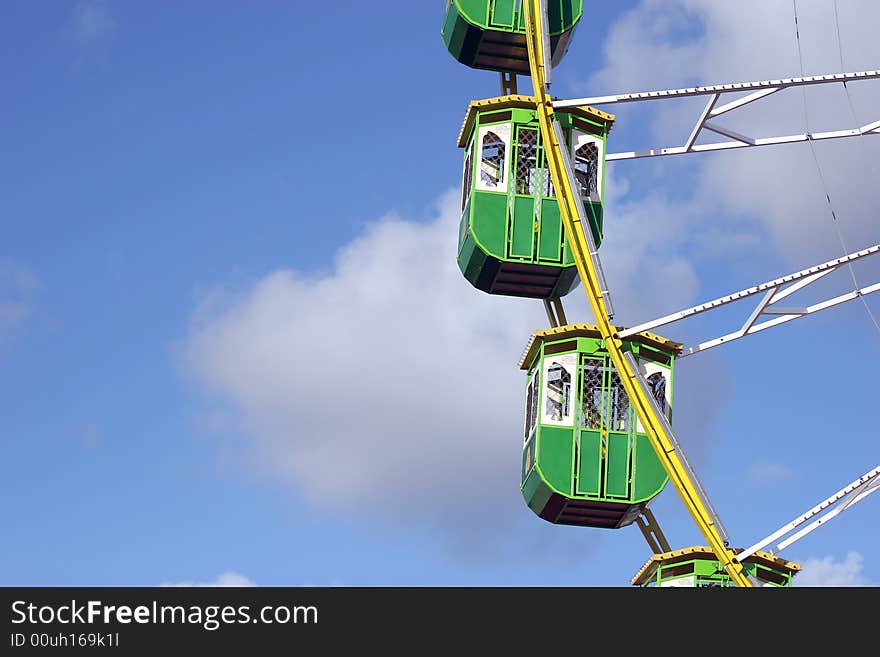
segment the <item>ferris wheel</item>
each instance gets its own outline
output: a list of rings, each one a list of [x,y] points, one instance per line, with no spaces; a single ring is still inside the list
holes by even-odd
[[[565,55],[583,11],[583,0],[446,0],[442,38],[450,54],[467,67],[500,73],[501,96],[471,102],[458,135],[458,146],[464,150],[458,261],[463,276],[476,288],[488,294],[538,299],[543,302],[551,328],[534,331],[519,364],[526,375],[526,407],[523,427],[521,489],[526,504],[538,517],[555,524],[611,529],[637,525],[654,554],[631,581],[642,586],[790,586],[801,565],[784,559],[778,552],[880,489],[880,467],[876,467],[747,549],[731,546],[731,539],[672,429],[674,374],[676,361],[880,291],[880,284],[855,284],[851,292],[798,308],[779,303],[833,273],[880,252],[878,244],[631,327],[616,326],[611,293],[605,279],[599,253],[605,230],[603,206],[606,162],[778,145],[880,135],[880,121],[829,131],[753,136],[729,129],[722,122],[737,110],[793,88],[880,79],[879,70],[720,84],[562,100],[551,96],[553,69]],[[698,96],[707,99],[684,143],[609,153],[616,117],[607,110],[616,104],[654,102]],[[687,346],[656,333],[655,329],[753,297],[757,302],[743,324],[713,339]],[[672,549],[649,506],[670,481],[708,545]],[[584,289],[595,323],[570,323],[561,302],[580,282]],[[530,75],[533,94],[521,94],[516,76]]]

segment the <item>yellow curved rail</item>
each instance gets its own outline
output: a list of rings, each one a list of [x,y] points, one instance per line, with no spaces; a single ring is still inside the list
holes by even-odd
[[[738,586],[748,587],[752,586],[734,552],[726,546],[721,534],[677,450],[637,377],[624,356],[623,344],[609,317],[605,300],[578,210],[580,199],[570,180],[556,132],[553,128],[553,107],[547,84],[549,71],[545,71],[545,63],[550,61],[549,53],[545,52],[545,16],[542,8],[543,0],[526,0],[524,4],[530,68],[543,142],[567,237],[598,328],[604,338],[607,350],[638,416],[664,468],[704,537],[733,582]]]

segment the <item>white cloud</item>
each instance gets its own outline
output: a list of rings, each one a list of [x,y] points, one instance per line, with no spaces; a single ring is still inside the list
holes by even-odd
[[[403,523],[452,526],[484,535],[522,511],[518,497],[519,437],[522,419],[522,377],[515,365],[531,332],[547,325],[540,302],[484,295],[466,283],[454,263],[458,191],[445,195],[430,221],[416,223],[391,214],[370,225],[362,235],[341,249],[328,272],[318,275],[292,270],[273,271],[243,291],[215,293],[196,310],[183,353],[188,372],[223,405],[237,411],[246,438],[245,451],[262,470],[291,483],[312,503]],[[612,166],[607,179],[606,236],[601,255],[620,324],[633,324],[689,305],[708,293],[700,288],[702,262],[749,264],[760,247],[806,266],[840,254],[807,145],[698,156],[684,166],[667,159],[642,182],[622,163]],[[612,29],[606,48],[608,63],[590,82],[590,93],[658,88],[693,83],[767,78],[799,74],[790,2],[717,3],[706,0],[645,0]],[[867,139],[827,145],[820,154],[845,232],[854,248],[876,230],[867,209],[876,205],[878,191],[864,157],[880,146]],[[710,355],[684,360],[678,370],[676,423],[689,456],[698,463],[708,458],[710,427],[731,389],[722,364]],[[803,8],[802,27],[808,73],[837,70],[836,44],[827,39],[828,18],[812,5]],[[853,16],[876,14],[880,8],[872,3],[852,3],[842,15],[848,68],[873,68],[877,46],[852,29]],[[803,109],[796,94],[768,113],[747,114],[740,130],[802,129]],[[675,106],[651,117],[652,139],[661,140],[677,127],[686,138],[693,112]],[[849,120],[839,104],[820,97],[811,100],[811,120]],[[581,289],[565,299],[569,321],[591,321]],[[851,85],[857,108],[866,111],[874,97]],[[611,140],[627,128],[623,112]],[[762,476],[787,474],[764,467]],[[213,417],[225,417],[225,410],[207,412]]]
[[[795,576],[794,581],[795,586],[808,587],[856,587],[877,586],[863,575],[864,561],[862,555],[857,552],[849,552],[844,560],[838,562],[833,556],[827,556],[823,558],[810,558],[803,563],[801,572]]]
[[[483,543],[502,525],[505,533],[525,514],[518,489],[524,385],[518,362],[532,332],[548,325],[541,301],[490,296],[471,288],[455,264],[459,191],[453,189],[438,202],[435,214],[428,222],[406,221],[392,214],[368,226],[363,234],[340,250],[328,272],[317,276],[291,270],[274,271],[237,294],[220,292],[209,297],[196,312],[183,352],[187,370],[197,383],[239,412],[247,439],[246,450],[261,469],[291,483],[312,503],[406,526],[442,526],[470,544]],[[652,282],[638,289],[638,267],[607,257],[618,304],[621,308],[652,307],[659,290],[669,290],[676,302],[691,302],[695,288],[691,266],[670,252],[675,246],[659,236],[653,245],[639,248],[656,256]],[[569,322],[591,322],[581,289],[565,298]],[[683,413],[705,430],[725,396],[716,391],[714,402]],[[724,381],[723,369],[713,360],[694,362],[687,376]],[[617,223],[636,227],[636,210],[624,208]],[[668,212],[659,200],[652,212]],[[609,237],[609,252],[617,248]]]
[[[165,582],[159,585],[165,587],[253,587],[257,585],[248,578],[238,573],[231,571],[227,571],[218,576],[216,579],[210,582],[196,582],[192,581],[172,582]]]
[[[116,20],[104,2],[92,1],[77,4],[67,26],[67,32],[74,41],[80,45],[88,45],[108,38],[114,34],[117,28]]]
[[[708,0],[644,0],[611,28],[604,52],[606,63],[581,90],[595,94],[796,76],[801,73],[790,0],[746,0],[732,4]],[[799,144],[661,159],[652,173],[651,185],[674,191],[703,210],[684,230],[702,230],[712,223],[715,230],[740,232],[744,222],[754,220],[788,264],[806,266],[841,255],[842,250],[809,144]],[[851,251],[878,242],[876,209],[880,204],[880,189],[875,185],[880,159],[880,138],[867,137],[814,144],[847,249]],[[706,99],[643,104],[641,109],[618,105],[621,114],[610,144],[611,151],[679,145],[685,141]],[[815,131],[850,128],[880,119],[873,111],[880,103],[880,81],[850,83],[849,89],[857,117],[853,119],[843,85],[807,89],[809,129]],[[715,122],[738,131],[759,136],[803,133],[806,126],[802,89],[791,89]],[[841,72],[832,3],[799,3],[799,23],[806,75]],[[839,5],[845,70],[873,70],[880,59],[880,42],[859,26],[880,22],[880,4],[870,0],[854,0]],[[646,120],[650,130],[625,148],[615,148],[628,133],[638,133]],[[683,177],[681,166],[685,158],[693,168]],[[635,163],[619,163],[622,172]]]

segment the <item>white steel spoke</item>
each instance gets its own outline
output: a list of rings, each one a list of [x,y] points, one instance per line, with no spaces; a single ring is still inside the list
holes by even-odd
[[[755,139],[710,123],[704,123],[704,128],[723,136],[729,137],[735,140],[751,146],[757,145]]]
[[[612,161],[772,145],[880,134],[880,121],[873,122],[860,128],[780,136],[752,137],[740,134],[707,121],[765,98],[780,91],[793,87],[876,79],[880,78],[880,70],[858,72],[706,86],[679,89],[643,92],[554,101],[554,108],[563,108],[582,105],[598,105],[711,95],[710,101],[696,121],[690,135],[684,145],[663,148],[607,154],[606,161]],[[695,143],[707,130],[735,140],[700,144]],[[718,106],[723,96],[749,91],[753,92]]]
[[[679,358],[691,355],[841,304],[875,292],[880,291],[880,282],[804,307],[781,307],[774,305],[792,294],[814,283],[848,263],[880,252],[880,244],[862,250],[780,278],[674,313],[659,318],[621,331],[620,337],[625,338],[712,310],[744,299],[763,292],[764,296],[751,313],[740,329],[684,350]],[[759,322],[762,316],[774,317]]]
[[[839,83],[880,78],[880,70],[871,70],[867,71],[771,80],[705,86],[668,90],[629,93],[605,96],[589,97],[571,100],[558,100],[553,103],[555,109],[585,105],[598,105],[695,96],[722,93],[731,93],[762,90],[775,90],[799,86],[833,83]]]
[[[704,110],[697,124],[693,130],[685,146],[686,151],[690,151],[693,147],[702,130],[706,125],[707,120],[712,114],[714,108],[720,97],[720,94],[714,94]]]
[[[777,553],[870,495],[880,489],[880,467],[876,467],[864,475],[794,520],[752,546],[737,554],[737,559],[741,562],[759,550],[764,550],[772,554]],[[793,530],[812,520],[809,525],[792,534]],[[764,548],[773,544],[768,550]],[[788,536],[777,543],[777,540]]]
[[[801,309],[788,309],[785,314],[775,319],[755,324],[747,329],[743,329],[689,348],[685,349],[679,358],[689,356],[709,349],[785,323],[816,312],[827,309],[872,293],[880,290],[880,283],[879,283]],[[782,313],[764,310],[764,314],[780,314]]]
[[[756,92],[747,96],[731,102],[715,109],[710,113],[710,117],[714,118],[715,117],[733,110],[755,101],[759,100],[779,91],[781,87],[772,87],[772,88]]]

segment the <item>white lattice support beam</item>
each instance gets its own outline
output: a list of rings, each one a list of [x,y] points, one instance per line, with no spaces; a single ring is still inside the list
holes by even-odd
[[[708,103],[693,130],[688,140],[685,145],[685,149],[689,151],[691,150],[706,124],[706,123],[717,103],[720,97],[720,94],[714,94]]]
[[[876,79],[880,78],[880,69],[860,72],[705,86],[680,89],[633,93],[554,101],[554,108],[563,108],[581,105],[597,105],[690,97],[705,95],[711,95],[709,103],[695,122],[693,130],[684,145],[656,149],[611,153],[606,156],[606,161],[612,161],[773,145],[880,134],[880,120],[860,128],[757,138],[740,134],[708,121],[792,87]],[[696,143],[706,129],[734,140],[700,144]],[[752,93],[718,106],[723,96],[748,91]]]
[[[880,282],[804,307],[778,307],[777,303],[798,291],[814,283],[848,263],[880,252],[880,244],[771,281],[623,330],[619,335],[624,338],[712,310],[763,292],[764,296],[751,313],[740,329],[684,349],[679,358],[686,357],[792,321],[873,293],[880,290]],[[761,322],[757,321],[763,316],[774,317]]]
[[[782,312],[774,312],[774,310],[764,310],[763,314],[781,314],[781,316],[774,319],[755,324],[746,330],[740,330],[686,349],[682,353],[679,358],[686,357],[709,349],[788,322],[841,304],[875,292],[880,291],[880,282],[860,289],[804,308],[780,310]]]
[[[711,119],[766,97],[779,91],[782,87],[773,87],[771,88],[756,92],[726,104],[713,110],[710,114]]]
[[[766,91],[765,95],[782,89],[800,86],[833,83],[842,83],[860,80],[880,79],[880,70],[865,71],[760,81],[712,85],[668,90],[641,92],[581,98],[570,100],[555,100],[552,105],[557,109],[586,105],[600,105],[697,96],[703,95],[733,93],[751,91]]]
[[[613,161],[704,152],[710,152],[743,148],[777,145],[804,142],[809,140],[818,141],[880,134],[880,124],[877,129],[867,131],[863,129],[847,129],[835,131],[796,134],[776,137],[752,138],[741,136],[734,137],[738,141],[720,142],[704,144],[695,144],[689,150],[685,146],[615,153],[611,153],[606,156],[606,161]],[[730,131],[722,132],[723,128],[716,126],[710,128],[707,124],[706,128],[730,136]]]
[[[749,146],[753,146],[757,145],[755,139],[729,129],[713,124],[707,122],[704,126],[707,129],[716,133],[730,138]]]
[[[880,489],[880,467],[876,467],[808,511],[757,543],[737,554],[737,559],[741,562],[759,550],[765,550],[772,554],[777,553],[870,495]],[[809,522],[807,526],[794,533],[797,528]]]

